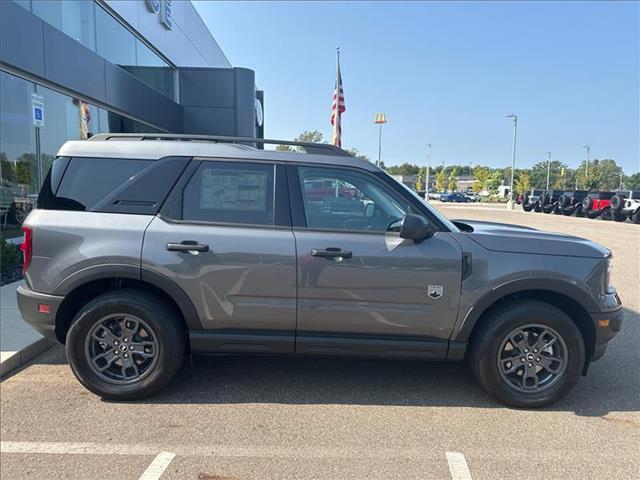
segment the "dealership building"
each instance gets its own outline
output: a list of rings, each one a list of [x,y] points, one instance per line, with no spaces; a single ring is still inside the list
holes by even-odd
[[[3,194],[0,207],[4,216],[13,198],[33,198],[59,147],[68,139],[85,139],[96,133],[154,133],[158,132],[263,137],[262,92],[256,88],[254,72],[250,69],[233,67],[190,1],[172,0],[1,0],[0,5],[0,150]]]

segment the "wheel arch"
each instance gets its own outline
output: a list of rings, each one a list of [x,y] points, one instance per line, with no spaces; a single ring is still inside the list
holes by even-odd
[[[484,323],[491,320],[490,313],[494,308],[507,302],[522,299],[538,300],[554,306],[570,317],[579,329],[583,337],[588,363],[595,351],[596,331],[595,325],[589,312],[599,310],[596,304],[588,295],[571,285],[565,285],[561,282],[552,282],[545,280],[548,285],[542,287],[536,281],[527,286],[522,284],[503,287],[492,292],[493,294],[482,300],[471,309],[467,315],[459,332],[453,341],[471,343],[477,333],[481,330]]]
[[[77,275],[62,282],[57,288],[55,293],[65,297],[56,314],[55,331],[57,340],[64,344],[67,332],[78,311],[91,300],[101,294],[120,289],[139,289],[151,292],[167,301],[180,315],[180,320],[185,331],[198,330],[202,328],[196,309],[187,294],[175,282],[156,272],[133,266],[118,266],[108,265],[103,268],[99,266],[89,268],[81,275]]]

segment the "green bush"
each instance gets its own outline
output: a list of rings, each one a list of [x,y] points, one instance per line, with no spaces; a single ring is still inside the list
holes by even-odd
[[[14,244],[4,239],[0,239],[0,271],[4,271],[10,268],[20,264],[22,260],[22,255],[18,247]]]

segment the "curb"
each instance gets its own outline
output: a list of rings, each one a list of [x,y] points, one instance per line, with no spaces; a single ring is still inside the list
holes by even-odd
[[[0,363],[0,378],[3,378],[16,369],[24,365],[41,353],[45,351],[55,344],[55,342],[46,338],[42,337],[19,351],[15,352],[8,358]]]

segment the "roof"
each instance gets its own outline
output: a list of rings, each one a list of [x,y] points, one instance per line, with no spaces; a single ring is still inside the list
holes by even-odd
[[[257,149],[244,144],[228,143],[222,143],[206,140],[160,140],[146,139],[142,141],[131,137],[111,140],[68,141],[58,150],[58,156],[77,157],[95,157],[149,159],[158,159],[170,156],[179,156],[234,159],[241,159],[319,164],[357,167],[371,171],[381,170],[370,162],[347,155],[288,152]]]

